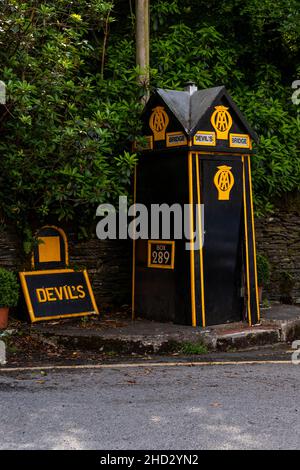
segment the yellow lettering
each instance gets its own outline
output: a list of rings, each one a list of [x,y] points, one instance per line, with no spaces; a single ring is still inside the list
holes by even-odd
[[[82,285],[78,285],[77,287],[77,291],[79,294],[79,298],[81,298],[81,299],[86,297],[86,292],[85,294],[84,287]]]
[[[67,286],[63,286],[63,288],[65,295],[66,300],[69,300],[69,295],[67,290]]]
[[[41,303],[43,303],[47,301],[47,297],[44,289],[42,288],[38,288],[40,289],[36,289],[36,292],[38,300]]]
[[[86,297],[86,293],[83,285],[73,286],[64,286],[54,287],[40,288],[36,289],[36,293],[39,303],[58,301],[67,300],[75,300],[79,298],[82,299]]]
[[[57,300],[55,296],[54,295],[54,288],[53,288],[50,287],[45,289],[48,301],[51,302],[51,301],[55,301]]]
[[[78,299],[78,296],[74,296],[72,293],[72,289],[74,291],[76,289],[75,286],[69,286],[67,287],[69,294],[69,298],[73,300]]]
[[[59,300],[63,300],[63,288],[62,286],[60,287],[55,287],[54,289],[57,296]]]

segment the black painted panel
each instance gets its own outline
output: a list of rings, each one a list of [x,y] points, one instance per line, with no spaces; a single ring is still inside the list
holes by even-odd
[[[174,269],[160,269],[147,266],[148,258],[148,245],[147,240],[136,240],[136,269],[135,292],[135,306],[136,314],[153,320],[166,321],[172,321],[176,323],[191,324],[190,301],[190,276],[189,253],[185,249],[185,240],[175,240],[175,252]],[[145,204],[150,209],[150,204],[172,204],[177,203],[181,205],[188,203],[188,162],[186,154],[179,152],[171,155],[154,155],[141,159],[137,171],[137,195],[136,202]],[[161,235],[160,239],[167,239]],[[170,240],[174,239],[171,234]],[[151,228],[149,219],[149,230]]]
[[[239,321],[242,317],[241,287],[242,267],[241,259],[242,255],[242,238],[241,240],[243,217],[242,207],[243,197],[243,180],[242,163],[239,158],[229,159],[220,158],[213,156],[212,158],[202,159],[200,165],[202,202],[204,203],[204,226],[205,232],[203,254],[205,299],[206,319],[207,325],[225,323],[229,321]],[[229,200],[219,200],[219,194],[214,182],[215,175],[219,170],[218,166],[229,166],[234,179],[234,183],[229,195]]]

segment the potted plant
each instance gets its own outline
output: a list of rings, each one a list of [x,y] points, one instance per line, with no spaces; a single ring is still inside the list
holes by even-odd
[[[17,306],[19,295],[19,284],[16,275],[12,272],[4,268],[0,268],[0,330],[7,328],[8,320],[9,308]]]
[[[257,254],[257,259],[256,257],[257,265],[258,289],[259,289],[259,301],[262,302],[262,297],[263,287],[268,284],[268,283],[270,279],[270,265],[269,261],[265,256],[261,254]]]

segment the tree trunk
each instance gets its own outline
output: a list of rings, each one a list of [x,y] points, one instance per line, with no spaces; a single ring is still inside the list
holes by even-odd
[[[136,65],[140,68],[140,72],[138,80],[140,85],[145,88],[148,88],[149,82],[149,0],[136,0]],[[144,101],[147,101],[148,96],[147,93],[144,97]]]

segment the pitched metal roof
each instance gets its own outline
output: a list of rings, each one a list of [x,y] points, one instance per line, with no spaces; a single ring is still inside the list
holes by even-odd
[[[232,99],[224,86],[221,86],[212,88],[194,91],[191,95],[189,91],[184,91],[166,90],[158,88],[156,92],[161,98],[181,124],[188,136],[193,136],[197,130],[198,124],[208,110],[221,98],[225,96],[230,106],[235,112],[251,137],[256,141],[258,141],[258,137],[255,131],[252,130],[245,118]]]

